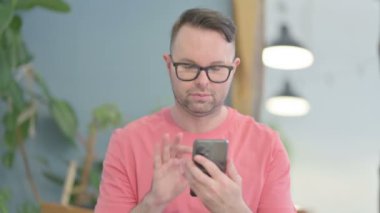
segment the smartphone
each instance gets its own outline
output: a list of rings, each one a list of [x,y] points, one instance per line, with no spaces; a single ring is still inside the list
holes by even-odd
[[[193,154],[192,152],[193,159],[195,155],[201,155],[205,157],[215,163],[222,172],[226,171],[227,158],[228,146],[228,140],[224,139],[196,139],[193,144]],[[210,176],[206,170],[203,166],[195,162],[195,165],[199,168],[206,174]],[[191,196],[196,196],[194,192],[191,189],[190,192]]]

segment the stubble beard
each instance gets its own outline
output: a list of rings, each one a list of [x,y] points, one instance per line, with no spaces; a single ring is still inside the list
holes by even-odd
[[[205,101],[198,101],[192,100],[190,94],[195,91],[189,90],[187,90],[183,98],[180,94],[179,96],[175,91],[173,91],[175,99],[178,105],[187,112],[192,115],[196,117],[203,117],[211,114],[215,112],[220,108],[223,106],[223,100],[216,100],[215,93],[216,92],[210,91],[207,92],[211,95],[211,100]]]

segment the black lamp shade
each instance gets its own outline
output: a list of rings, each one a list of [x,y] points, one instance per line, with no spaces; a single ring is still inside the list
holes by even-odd
[[[307,100],[300,96],[295,93],[291,87],[290,83],[287,80],[283,89],[277,96],[271,97],[271,98],[267,100],[266,105],[267,110],[272,114],[280,116],[287,116],[285,117],[294,116],[301,116],[305,115],[309,112],[310,108],[310,106]]]
[[[277,69],[288,70],[294,70],[306,68],[312,65],[314,58],[312,53],[292,37],[287,26],[283,24],[280,30],[281,30],[279,38],[275,40],[272,44],[264,48],[262,56],[263,62],[266,66]]]

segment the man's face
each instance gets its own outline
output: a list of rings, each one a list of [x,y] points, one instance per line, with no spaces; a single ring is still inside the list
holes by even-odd
[[[211,30],[203,29],[187,25],[183,25],[179,31],[172,45],[172,55],[164,55],[165,60],[171,81],[173,92],[178,106],[195,116],[203,116],[208,115],[218,109],[223,105],[228,93],[236,67],[240,64],[240,59],[234,58],[235,52],[235,48],[233,43],[228,43],[222,34]],[[204,67],[215,65],[223,65],[234,66],[229,79],[223,83],[214,83],[209,80],[205,72],[203,70],[196,79],[192,81],[182,81],[177,78],[173,64],[173,61],[177,63],[184,63],[195,64]]]

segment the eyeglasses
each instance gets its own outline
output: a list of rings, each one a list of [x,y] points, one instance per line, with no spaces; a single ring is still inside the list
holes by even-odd
[[[194,80],[200,75],[201,71],[205,71],[206,74],[209,80],[214,83],[223,83],[227,81],[233,68],[233,66],[221,65],[213,65],[205,67],[202,67],[196,64],[188,63],[179,63],[173,62],[173,65],[175,69],[176,75],[179,80],[186,81],[192,81]]]

